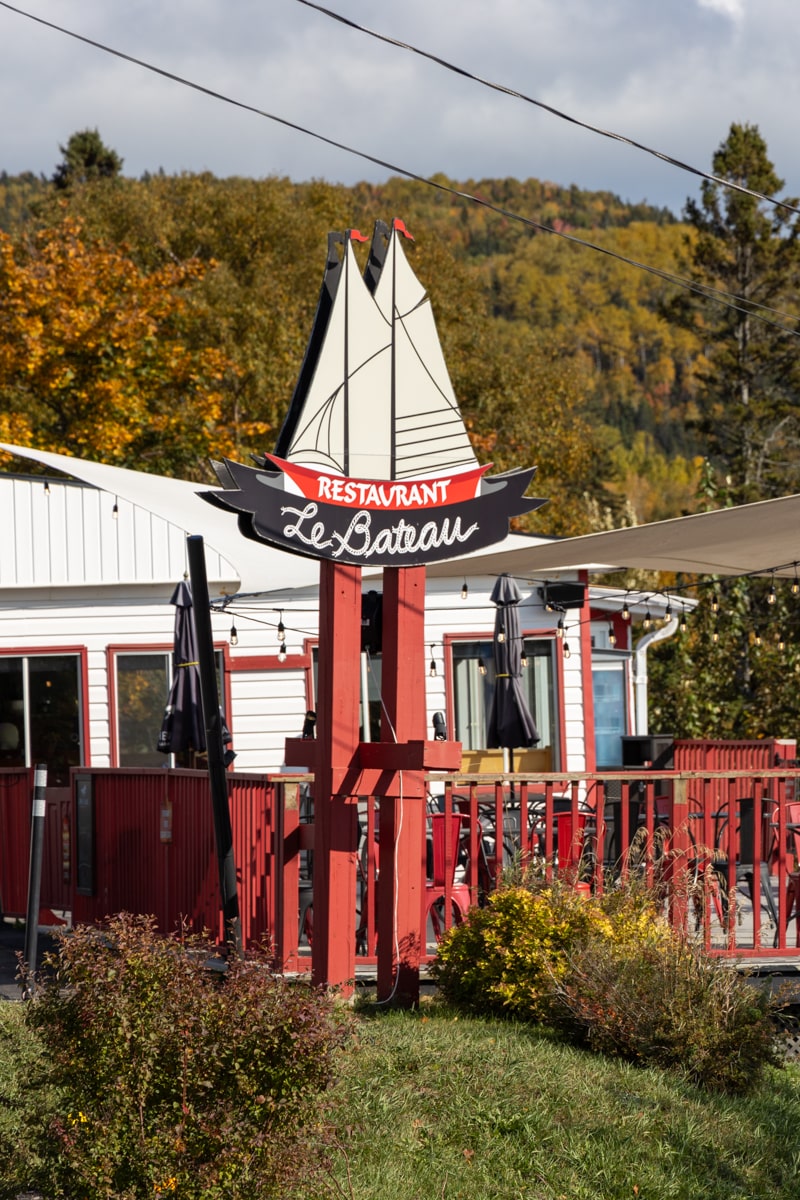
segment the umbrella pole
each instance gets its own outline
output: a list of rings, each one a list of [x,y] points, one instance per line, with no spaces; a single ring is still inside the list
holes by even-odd
[[[193,602],[191,611],[195,627],[210,786],[222,903],[222,912],[226,942],[232,945],[238,957],[242,957],[243,950],[231,821],[229,808],[227,775],[224,760],[223,726],[220,708],[214,658],[213,639],[203,537],[191,534],[187,539],[187,552]]]

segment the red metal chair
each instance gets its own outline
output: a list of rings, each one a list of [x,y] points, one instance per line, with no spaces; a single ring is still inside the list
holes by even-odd
[[[471,903],[470,889],[464,882],[456,882],[455,876],[458,863],[463,817],[462,813],[432,813],[431,818],[432,866],[432,879],[426,881],[426,921],[430,917],[436,941],[440,941],[443,925],[447,925],[444,907],[447,900],[447,880],[449,885],[452,919],[459,924],[466,915]]]

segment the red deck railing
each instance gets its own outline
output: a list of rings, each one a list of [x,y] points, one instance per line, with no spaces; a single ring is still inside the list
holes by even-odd
[[[458,918],[465,903],[484,904],[506,869],[535,862],[545,874],[564,873],[581,888],[599,890],[633,870],[662,889],[670,919],[715,954],[763,959],[800,957],[800,809],[797,767],[749,769],[642,771],[502,776],[455,775],[428,777],[428,875],[443,880],[432,917],[425,918],[426,898],[421,901],[420,925],[427,958],[436,954],[436,932]],[[71,909],[74,922],[94,923],[119,910],[154,914],[165,933],[183,920],[220,936],[219,886],[208,779],[201,771],[84,769],[74,772],[71,802],[48,804],[41,905]],[[243,938],[247,947],[269,937],[279,963],[289,970],[309,970],[313,935],[313,778],[305,775],[258,776],[233,773],[228,776]],[[25,915],[30,831],[31,773],[6,770],[0,774],[0,900],[5,914]],[[372,796],[358,800],[359,846],[353,862],[353,903],[357,912],[356,961],[375,962],[380,886],[377,849],[380,835],[380,803]],[[431,822],[435,813],[460,814],[460,822],[443,821],[435,865]]]

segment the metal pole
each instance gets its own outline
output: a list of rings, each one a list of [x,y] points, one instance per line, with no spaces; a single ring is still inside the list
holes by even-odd
[[[241,958],[243,950],[227,780],[224,758],[223,725],[218,692],[203,537],[191,534],[187,539],[187,552],[192,595],[192,611],[195,627],[210,787],[213,812],[223,916],[226,941],[232,945],[237,955]]]
[[[45,816],[46,810],[45,790],[47,781],[47,767],[43,764],[37,764],[34,770],[34,781],[31,826],[30,852],[22,985],[24,999],[32,997],[34,990],[34,978],[37,962],[38,932]]]

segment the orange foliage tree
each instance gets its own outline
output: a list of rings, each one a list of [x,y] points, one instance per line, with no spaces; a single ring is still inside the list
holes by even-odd
[[[69,218],[18,240],[0,232],[0,438],[36,447],[164,473],[202,479],[209,455],[234,454],[238,432],[226,409],[238,369],[219,348],[199,345],[185,334],[196,325],[197,284],[214,266],[194,259],[146,271],[136,265],[125,249],[86,237],[81,221]]]

